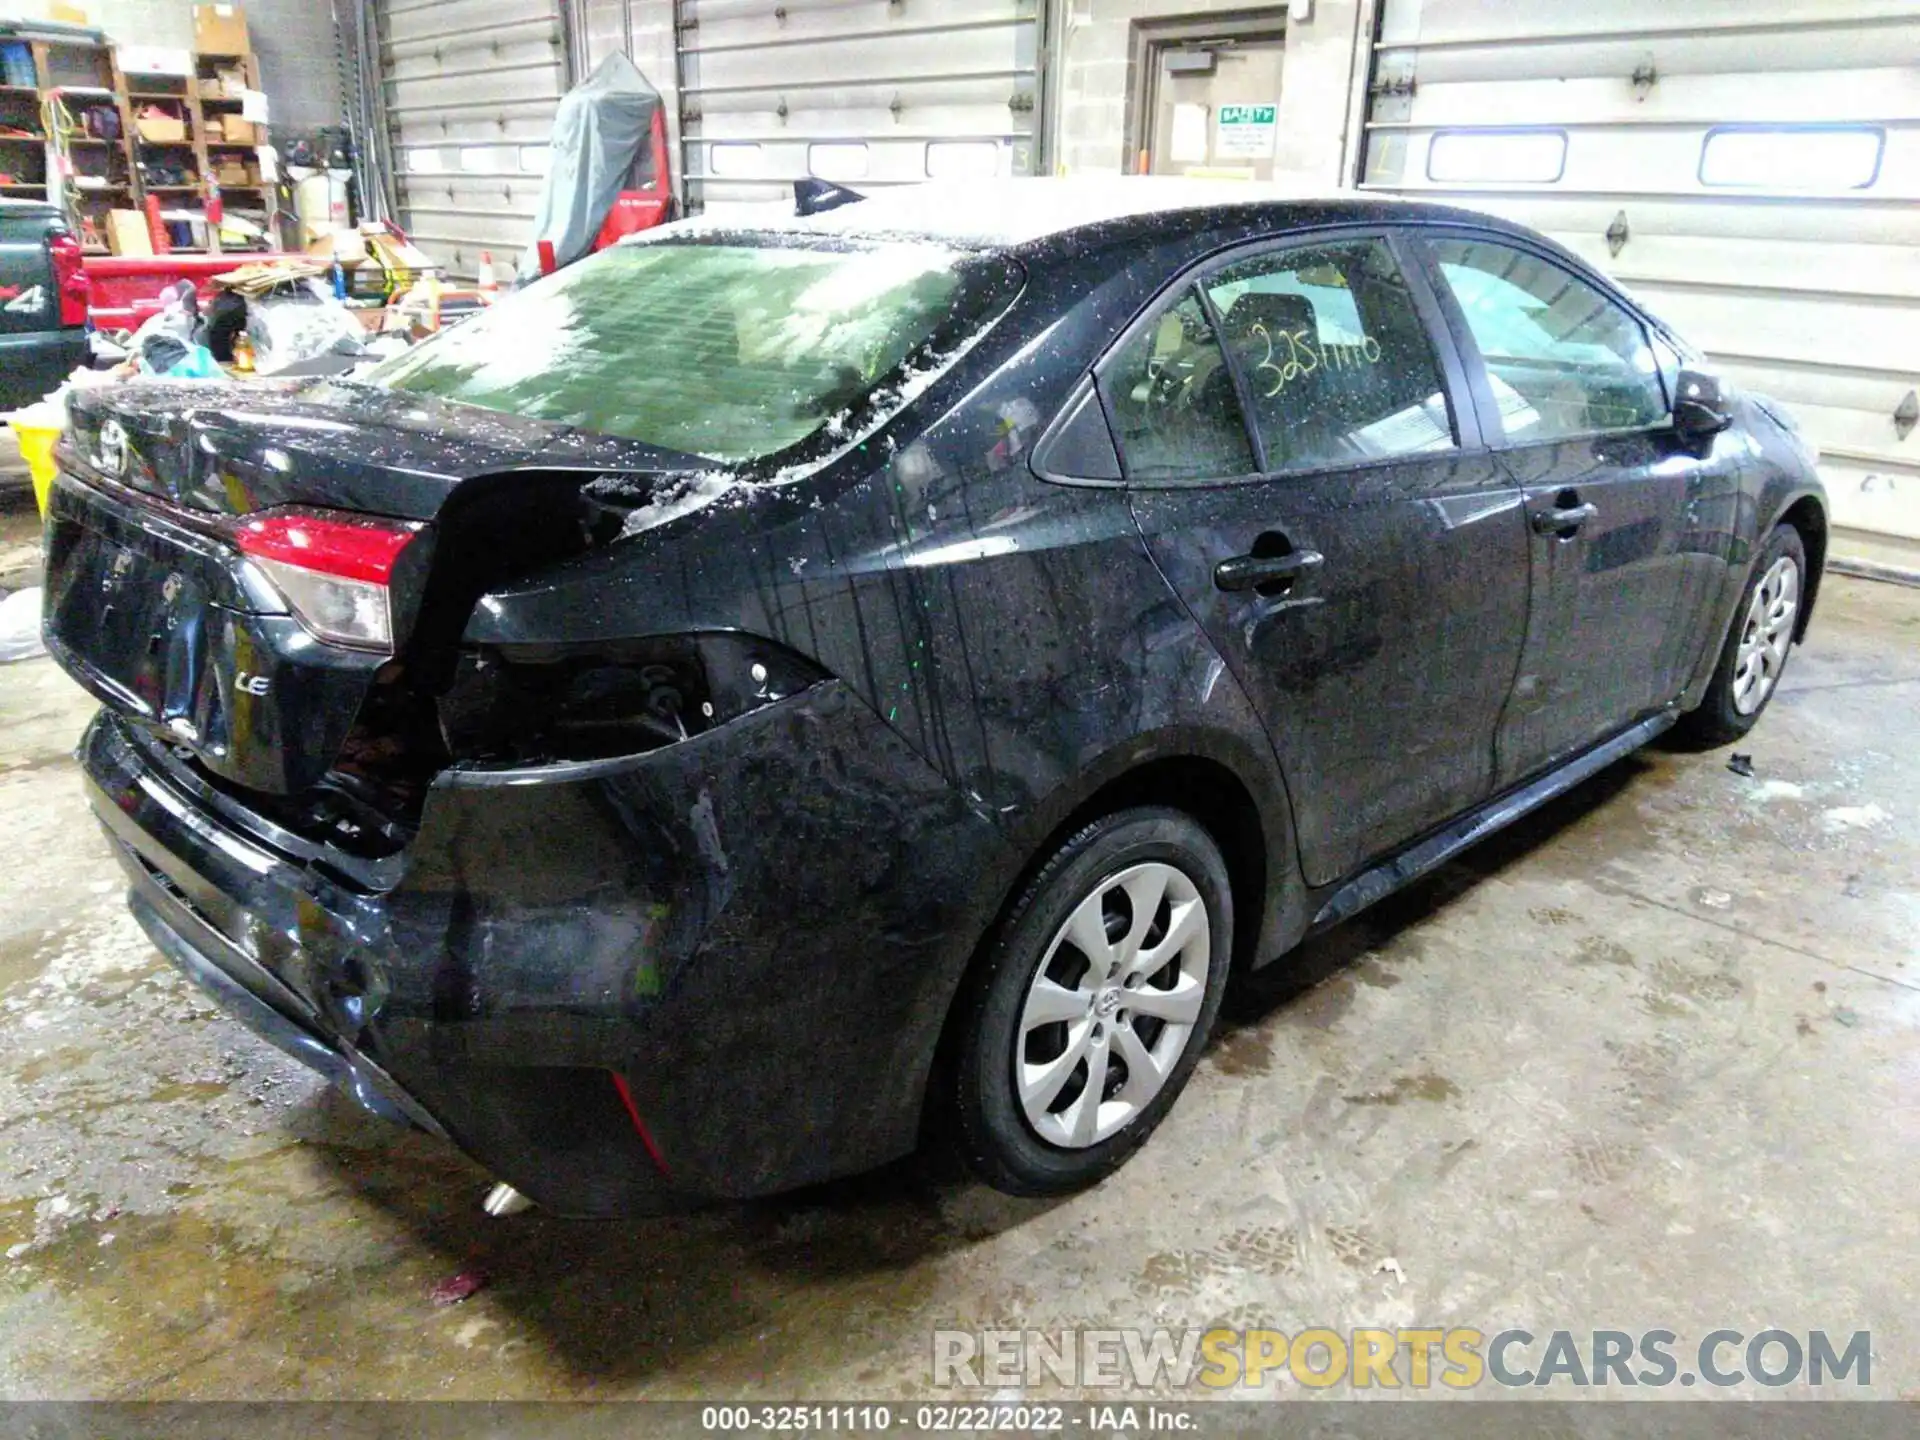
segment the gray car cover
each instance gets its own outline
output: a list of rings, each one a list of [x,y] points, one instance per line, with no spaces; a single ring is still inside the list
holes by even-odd
[[[553,128],[551,162],[535,221],[535,243],[520,256],[519,275],[525,281],[539,276],[538,240],[551,240],[558,267],[586,255],[620,192],[629,186],[634,163],[648,137],[653,114],[662,103],[660,95],[624,53],[614,53],[560,101]]]

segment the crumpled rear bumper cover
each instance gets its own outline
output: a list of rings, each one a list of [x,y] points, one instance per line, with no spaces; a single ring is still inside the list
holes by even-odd
[[[836,681],[725,727],[629,761],[494,774],[452,772],[430,793],[418,836],[398,863],[354,871],[269,825],[242,824],[229,798],[212,805],[157,742],[103,711],[80,746],[91,800],[130,879],[132,912],[170,960],[257,1034],[340,1084],[372,1111],[445,1135],[491,1173],[563,1215],[638,1214],[786,1189],[897,1159],[916,1144],[925,1077],[952,994],[1015,863],[990,817],[966,801]]]
[[[261,971],[252,985],[235,977],[259,970],[255,963],[226,945],[201,949],[161,912],[161,906],[174,897],[166,894],[157,874],[142,862],[135,851],[123,845],[118,854],[134,885],[129,895],[129,909],[161,953],[229,1014],[266,1041],[312,1069],[348,1093],[368,1112],[397,1124],[414,1125],[445,1138],[441,1125],[371,1062],[340,1041],[326,1041],[284,1013],[261,1000],[254,991],[269,978]],[[215,951],[224,952],[218,962],[210,957]]]
[[[128,909],[162,954],[230,1015],[261,1038],[339,1086],[376,1117],[447,1136],[440,1122],[378,1065],[338,1034],[330,1033],[315,1007],[227,933],[192,897],[236,899],[216,890],[222,881],[245,893],[238,876],[266,877],[287,863],[280,856],[191,809],[191,798],[168,784],[164,776],[144,768],[121,726],[104,715],[92,724],[80,747],[89,797],[129,882]],[[182,874],[190,855],[201,860],[206,870]],[[228,917],[242,911],[221,905]]]

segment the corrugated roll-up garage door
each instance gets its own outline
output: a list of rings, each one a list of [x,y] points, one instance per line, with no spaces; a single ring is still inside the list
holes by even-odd
[[[380,0],[381,71],[393,148],[400,222],[421,247],[459,276],[474,276],[482,250],[490,251],[498,265],[508,265],[528,243],[548,161],[552,121],[565,84],[565,45],[555,0]]]
[[[1032,173],[1037,102],[1039,29],[1034,0],[790,0],[682,0],[679,10],[682,133],[690,208],[713,213],[774,202],[790,204],[792,181],[812,176],[864,187],[948,178]]]
[[[1362,175],[1365,188],[1454,197],[1541,228],[1612,274],[1706,350],[1735,381],[1786,401],[1820,451],[1836,527],[1834,554],[1920,573],[1920,67],[1920,13],[1910,0],[1753,0],[1681,7],[1668,0],[1383,0]]]

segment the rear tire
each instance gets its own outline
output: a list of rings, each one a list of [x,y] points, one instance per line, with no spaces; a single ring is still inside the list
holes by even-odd
[[[1736,741],[1751,730],[1775,694],[1793,644],[1806,585],[1807,565],[1804,544],[1796,528],[1784,523],[1776,526],[1763,545],[1736,610],[1711,680],[1700,705],[1679,722],[1684,737],[1704,747]]]
[[[1220,850],[1205,829],[1184,813],[1140,806],[1098,819],[1068,838],[1022,891],[960,996],[955,1047],[940,1100],[951,1121],[955,1147],[971,1173],[1002,1192],[1030,1196],[1068,1193],[1089,1186],[1119,1167],[1146,1139],[1174,1103],[1204,1049],[1224,994],[1233,941],[1230,880]]]

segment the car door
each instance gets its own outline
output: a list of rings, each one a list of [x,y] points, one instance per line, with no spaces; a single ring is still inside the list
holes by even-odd
[[[1519,488],[1481,446],[1429,293],[1409,275],[1387,233],[1336,233],[1232,253],[1186,279],[1130,331],[1097,372],[1136,520],[1156,562],[1250,695],[1273,739],[1290,788],[1303,870],[1310,884],[1327,884],[1490,794],[1493,736],[1523,642],[1530,578]]]
[[[1674,433],[1658,355],[1646,325],[1618,300],[1550,256],[1503,237],[1463,232],[1426,238],[1440,299],[1450,314],[1486,431],[1525,497],[1534,580],[1529,632],[1497,743],[1497,779],[1503,786],[1548,766],[1672,701],[1683,689],[1699,649],[1700,615],[1709,568],[1700,540],[1716,527],[1700,524],[1714,494],[1729,498],[1738,486],[1728,452],[1702,458]]]

